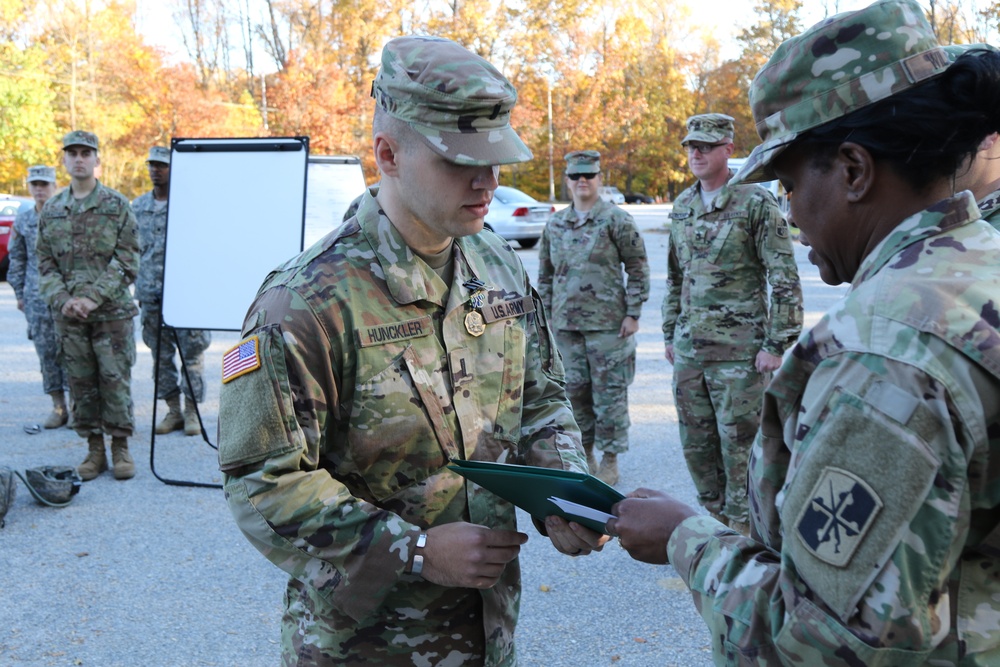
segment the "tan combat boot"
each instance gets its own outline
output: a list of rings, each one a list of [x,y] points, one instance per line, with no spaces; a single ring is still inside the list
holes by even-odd
[[[619,478],[617,459],[617,453],[604,452],[596,477],[602,481],[609,485],[613,485],[618,482]]]
[[[180,394],[171,398],[165,399],[169,409],[167,413],[155,429],[155,434],[166,434],[184,428],[185,422],[184,418],[181,412]]]
[[[53,410],[42,425],[46,429],[54,429],[64,426],[68,421],[69,416],[63,392],[61,390],[50,393],[53,403]]]
[[[590,475],[594,475],[597,473],[599,466],[594,454],[593,445],[584,445]]]
[[[191,436],[198,435],[202,433],[201,425],[194,401],[185,397],[183,415],[183,425],[185,436]]]
[[[89,481],[95,478],[101,473],[108,469],[108,464],[105,449],[103,435],[99,434],[93,434],[88,437],[88,445],[89,451],[87,456],[84,461],[78,466],[77,471],[83,481]]]
[[[120,480],[131,479],[135,474],[135,467],[134,462],[129,452],[127,438],[123,437],[113,437],[111,442],[113,473],[115,479]]]

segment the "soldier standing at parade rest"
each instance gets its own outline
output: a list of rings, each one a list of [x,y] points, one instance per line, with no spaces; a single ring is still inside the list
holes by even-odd
[[[636,351],[635,337],[642,306],[649,296],[650,276],[644,241],[631,215],[599,197],[601,182],[599,151],[588,150],[567,153],[566,183],[573,197],[572,205],[554,214],[546,226],[540,243],[538,288],[565,364],[567,389],[592,474],[609,484],[618,482],[618,455],[628,450],[628,388],[634,378]],[[599,465],[594,454],[594,448],[604,452]]]
[[[1000,124],[1000,55],[961,56],[951,66],[919,4],[910,0],[885,0],[858,11],[836,15],[780,45],[750,87],[751,106],[762,141],[733,180],[743,183],[778,178],[792,195],[790,216],[826,284],[851,283],[847,293],[797,342],[767,388],[760,431],[753,447],[750,468],[753,539],[744,537],[661,492],[639,489],[614,507],[608,526],[634,558],[655,563],[671,562],[691,590],[695,605],[710,628],[716,665],[945,665],[981,667],[1000,665],[1000,303],[1000,235],[983,219],[970,192],[953,190],[953,176]]]
[[[86,131],[72,131],[63,138],[64,164],[71,178],[70,185],[47,202],[40,215],[37,248],[41,293],[52,310],[61,345],[63,365],[69,379],[73,428],[88,441],[89,454],[77,470],[83,480],[91,480],[108,468],[103,432],[111,435],[113,477],[122,480],[134,477],[135,467],[127,443],[135,428],[131,392],[131,367],[135,363],[134,318],[138,311],[128,288],[135,278],[139,262],[136,222],[127,198],[97,181],[94,169],[100,164],[97,135]]]
[[[368,190],[355,217],[267,277],[244,322],[242,342],[224,355],[219,454],[228,503],[242,531],[256,548],[290,575],[282,635],[284,665],[375,664],[517,665],[513,634],[520,602],[519,548],[529,537],[516,529],[515,507],[446,468],[453,457],[585,472],[586,463],[564,385],[563,369],[541,306],[515,251],[498,236],[482,229],[501,165],[526,161],[532,154],[509,125],[517,91],[492,65],[452,41],[429,37],[400,37],[387,42],[374,85],[373,148],[382,183]],[[552,516],[539,524],[561,553],[579,556],[601,548],[608,537]]]
[[[140,253],[139,273],[136,280],[135,295],[141,309],[142,338],[155,357],[159,350],[159,364],[154,363],[154,373],[158,367],[157,398],[166,400],[168,412],[155,428],[157,435],[183,429],[186,435],[197,435],[202,431],[194,403],[204,400],[203,355],[211,341],[211,333],[205,330],[160,328],[165,252],[167,211],[170,173],[170,150],[163,147],[151,147],[147,163],[153,189],[132,201],[132,208],[137,221]],[[174,360],[175,352],[179,352],[191,385],[182,379]],[[181,385],[185,397],[183,413],[181,407]],[[178,341],[175,347],[174,333]]]
[[[28,171],[29,191],[36,205],[28,207],[22,206],[15,219],[9,244],[10,262],[7,279],[15,293],[18,309],[24,312],[28,323],[28,337],[33,342],[40,364],[44,392],[50,395],[53,405],[53,410],[42,424],[45,429],[54,429],[66,424],[69,416],[65,395],[67,380],[58,356],[58,342],[52,315],[40,292],[36,243],[39,215],[45,202],[56,193],[56,168],[38,165],[30,167]]]
[[[758,426],[764,387],[781,360],[782,351],[800,334],[802,322],[802,295],[789,228],[771,193],[756,185],[726,185],[732,174],[727,162],[734,149],[733,117],[714,113],[693,116],[687,120],[688,133],[683,140],[691,170],[699,182],[681,193],[673,205],[668,250],[668,277],[662,312],[666,359],[673,365],[673,387],[683,454],[698,493],[698,501],[715,517],[746,534],[749,521],[746,490],[747,456]]]

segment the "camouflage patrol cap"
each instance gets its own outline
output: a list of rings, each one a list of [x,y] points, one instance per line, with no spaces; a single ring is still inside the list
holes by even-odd
[[[170,163],[170,150],[164,147],[154,146],[149,149],[149,156],[146,162],[157,162],[169,165]]]
[[[803,133],[917,85],[944,72],[950,64],[946,52],[938,43],[921,7],[912,0],[881,0],[863,9],[834,15],[817,24],[805,32],[782,43],[753,80],[749,96],[757,131],[764,143],[756,147],[730,183],[769,181],[775,178],[771,166],[774,159]]]
[[[688,133],[681,142],[683,147],[691,141],[696,141],[714,144],[730,141],[734,138],[734,118],[724,114],[711,113],[691,116],[686,123]]]
[[[27,179],[29,183],[43,181],[41,182],[56,183],[56,172],[55,168],[42,165],[29,166]]]
[[[564,156],[567,162],[566,174],[572,174],[580,173],[585,174],[600,173],[600,152],[592,150],[570,152]]]
[[[42,504],[51,505],[65,505],[78,493],[82,484],[82,480],[75,468],[68,466],[40,466],[27,469],[22,479],[35,499]]]
[[[63,146],[64,150],[72,146],[83,146],[92,148],[98,151],[98,139],[96,135],[87,131],[76,130],[65,135],[63,141]]]
[[[510,113],[517,100],[516,90],[502,74],[487,61],[450,40],[424,36],[406,36],[390,40],[382,50],[381,68],[373,83],[371,94],[378,106],[390,115],[405,122],[419,134],[430,148],[440,155],[457,164],[484,166],[530,161],[532,154],[510,125]]]

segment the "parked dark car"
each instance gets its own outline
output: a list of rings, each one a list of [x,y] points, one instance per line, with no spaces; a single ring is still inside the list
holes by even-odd
[[[624,194],[625,203],[630,204],[651,204],[655,203],[654,198],[648,195],[640,193],[630,193],[632,192]]]

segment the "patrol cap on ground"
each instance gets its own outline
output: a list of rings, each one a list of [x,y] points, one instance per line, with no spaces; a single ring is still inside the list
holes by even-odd
[[[393,39],[383,47],[380,70],[372,85],[372,96],[384,111],[412,127],[436,153],[457,164],[484,166],[530,161],[532,154],[510,125],[510,113],[517,100],[516,90],[502,74],[487,61],[448,39],[421,36],[406,36]]]
[[[681,142],[683,147],[691,141],[696,141],[714,144],[730,141],[734,138],[734,118],[724,114],[711,113],[691,116],[686,123],[688,133]]]
[[[774,180],[772,161],[802,133],[917,85],[944,72],[949,64],[948,55],[938,43],[921,7],[912,0],[881,0],[863,9],[834,15],[817,24],[805,32],[782,43],[751,83],[749,97],[757,131],[764,143],[756,147],[730,183]]]
[[[96,135],[87,131],[76,130],[65,135],[63,141],[63,146],[64,150],[71,146],[83,146],[92,148],[98,151],[98,139]]]
[[[55,168],[42,165],[28,167],[28,183],[41,181],[56,184],[56,172]]]
[[[580,173],[585,174],[600,173],[600,152],[592,150],[570,152],[564,156],[567,162],[566,174],[572,174]]]
[[[163,147],[155,146],[150,148],[147,163],[152,162],[156,162],[170,164],[170,150]]]

